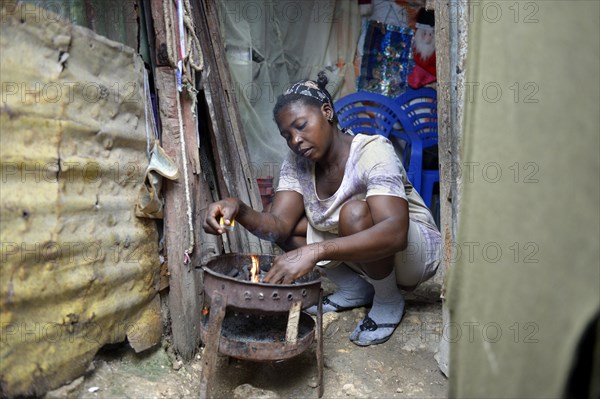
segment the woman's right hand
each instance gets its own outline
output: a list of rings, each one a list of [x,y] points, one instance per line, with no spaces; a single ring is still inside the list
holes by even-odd
[[[223,223],[227,226],[229,226],[238,214],[240,206],[240,201],[236,198],[228,198],[212,203],[208,206],[203,225],[203,230],[207,233],[216,235],[220,235],[225,232],[225,228],[219,224],[221,217],[223,218]]]

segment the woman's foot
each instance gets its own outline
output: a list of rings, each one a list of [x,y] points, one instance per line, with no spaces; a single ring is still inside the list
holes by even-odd
[[[404,299],[399,288],[396,284],[395,272],[393,272],[385,278],[380,280],[369,279],[375,290],[373,305],[367,316],[359,323],[351,335],[350,340],[357,345],[362,346],[367,346],[386,342],[391,336],[403,317],[404,311]]]
[[[341,264],[336,267],[325,271],[326,276],[335,283],[338,289],[333,294],[326,296],[323,300],[323,313],[339,311],[370,305],[373,302],[374,290],[373,286],[360,275],[348,267],[344,264]],[[317,305],[304,309],[309,314],[317,314]]]

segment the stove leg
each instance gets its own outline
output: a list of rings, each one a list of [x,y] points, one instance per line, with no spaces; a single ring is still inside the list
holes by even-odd
[[[209,398],[210,391],[214,378],[214,374],[219,347],[219,342],[221,334],[221,329],[226,309],[226,298],[220,293],[214,290],[213,294],[208,323],[204,353],[202,359],[202,368],[200,382],[200,389],[199,398],[204,399]]]
[[[317,326],[316,330],[317,338],[317,355],[318,377],[318,397],[320,398],[324,395],[323,372],[324,365],[323,342],[323,308],[322,303],[323,291],[321,288],[319,296],[317,307]]]

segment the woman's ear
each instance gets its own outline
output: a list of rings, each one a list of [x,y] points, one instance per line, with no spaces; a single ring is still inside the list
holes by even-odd
[[[333,107],[328,103],[324,103],[321,108],[322,113],[323,115],[330,123],[333,122],[334,112]]]

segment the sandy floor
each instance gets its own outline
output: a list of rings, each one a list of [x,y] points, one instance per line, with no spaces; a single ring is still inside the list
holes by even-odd
[[[439,283],[429,282],[407,297],[406,315],[391,339],[384,344],[368,347],[359,347],[348,341],[348,336],[366,312],[364,308],[338,313],[327,314],[324,320],[324,398],[443,398],[447,396],[447,380],[438,368],[434,356],[442,333],[441,302],[436,299],[439,295]],[[101,398],[187,398],[198,397],[202,350],[192,362],[184,363],[176,359],[169,345],[169,337],[164,338],[162,345],[141,354],[135,354],[127,344],[107,348],[98,354],[89,372],[74,383],[51,393],[46,397]],[[317,398],[317,377],[316,344],[301,354],[286,361],[258,363],[238,360],[219,355],[211,398]],[[325,292],[333,287],[325,285]]]

